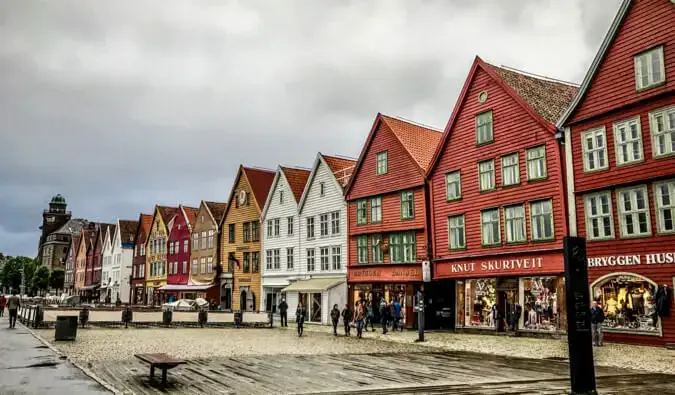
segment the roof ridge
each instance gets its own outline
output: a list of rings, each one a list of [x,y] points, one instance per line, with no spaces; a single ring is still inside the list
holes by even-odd
[[[329,157],[343,160],[347,160],[356,162],[359,159],[357,158],[344,155],[335,154],[331,155],[321,153],[321,155],[325,157]]]
[[[310,171],[311,173],[311,169],[309,168],[304,167],[300,166],[292,166],[280,165],[281,168],[286,169],[297,170],[306,171]]]
[[[539,74],[533,73],[505,65],[501,65],[497,66],[493,64],[489,63],[493,67],[497,67],[513,72],[521,74],[525,76],[534,78],[539,79],[543,81],[563,84],[579,88],[580,84],[572,82],[550,77]]]
[[[275,170],[259,166],[243,166],[244,169],[248,169],[253,170],[263,171],[275,173],[276,172]]]
[[[382,116],[388,118],[408,123],[409,124],[427,129],[431,131],[440,132],[438,133],[443,133],[443,130],[435,127],[431,126],[415,121],[410,120],[399,116],[393,116],[382,114]]]

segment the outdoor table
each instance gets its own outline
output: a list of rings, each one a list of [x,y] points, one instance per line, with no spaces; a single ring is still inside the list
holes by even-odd
[[[187,363],[186,361],[177,359],[164,353],[152,353],[150,354],[135,354],[135,357],[144,362],[150,364],[150,380],[154,380],[154,373],[156,367],[162,370],[161,387],[167,387],[167,370],[171,369],[179,365]]]

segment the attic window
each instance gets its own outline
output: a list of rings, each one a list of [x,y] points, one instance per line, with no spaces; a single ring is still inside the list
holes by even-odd
[[[385,151],[383,152],[377,153],[376,158],[376,175],[382,175],[387,173],[388,171],[388,153],[389,152]]]
[[[476,143],[480,145],[481,144],[491,143],[493,140],[493,115],[492,111],[487,111],[477,115],[475,120],[476,130]]]
[[[279,203],[282,204],[284,203],[284,192],[285,191],[281,190],[279,192]]]
[[[321,182],[320,185],[320,195],[322,198],[325,194],[325,186],[324,182]]]
[[[662,84],[665,80],[665,73],[664,62],[663,45],[644,52],[635,56],[634,60],[635,66],[636,90],[642,90],[647,89]]]

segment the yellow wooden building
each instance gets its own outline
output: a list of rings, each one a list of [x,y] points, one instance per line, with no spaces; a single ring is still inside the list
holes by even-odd
[[[146,282],[146,293],[148,300],[148,304],[155,305],[160,305],[166,302],[163,297],[159,292],[159,288],[167,284],[167,242],[171,223],[178,211],[178,207],[169,207],[156,205],[154,211],[152,223],[150,231],[147,237],[145,249],[146,253],[146,266],[145,270]]]

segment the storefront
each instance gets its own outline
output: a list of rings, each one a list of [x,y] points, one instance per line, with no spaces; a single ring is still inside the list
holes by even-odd
[[[628,342],[655,345],[675,344],[675,304],[672,290],[675,285],[675,252],[656,253],[595,256],[587,257],[591,297],[604,309],[606,318],[603,325],[606,341]],[[659,310],[665,301],[665,307]]]
[[[330,324],[330,310],[337,304],[341,311],[347,301],[346,288],[346,278],[343,276],[332,276],[328,277],[316,277],[292,281],[290,285],[280,290],[279,297],[285,297],[288,305],[288,314],[289,320],[294,321],[296,309],[299,302],[306,308],[307,312],[306,322],[310,323],[325,324]]]
[[[277,313],[279,303],[281,302],[282,294],[282,290],[288,286],[289,286],[290,282],[286,277],[269,277],[263,276],[262,281],[263,298],[261,301],[261,311]]]
[[[468,329],[506,331],[566,332],[564,264],[562,251],[532,253],[475,259],[456,259],[434,263],[434,280],[455,279],[455,328],[460,329]]]
[[[143,282],[138,282],[133,285],[132,296],[132,304],[139,305],[145,305],[147,301],[146,296],[144,284]]]
[[[210,306],[216,305],[217,295],[217,288],[215,284],[197,285],[188,285],[168,284],[159,288],[159,292],[161,296],[161,299],[169,303],[181,299],[186,299],[193,300],[200,298],[207,300]]]

